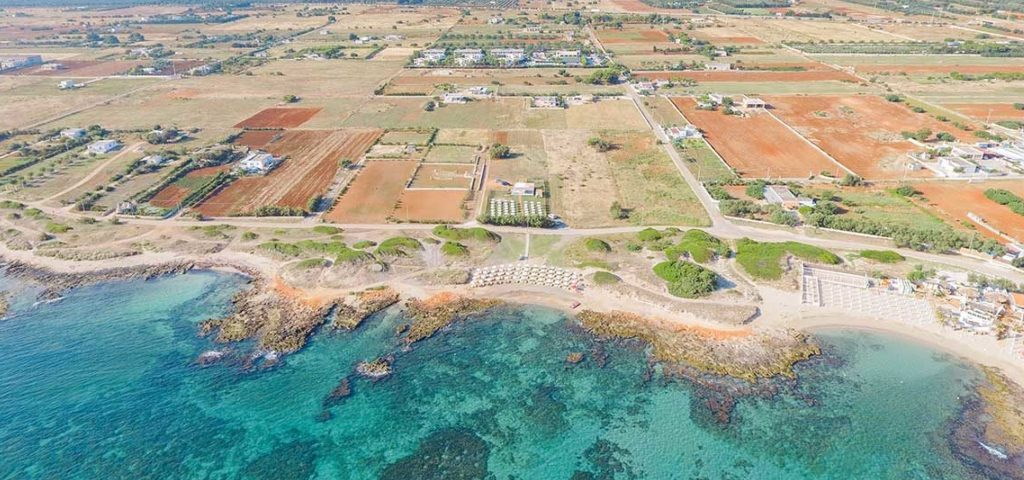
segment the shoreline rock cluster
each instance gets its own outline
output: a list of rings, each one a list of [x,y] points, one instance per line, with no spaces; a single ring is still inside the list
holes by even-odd
[[[666,364],[688,366],[701,372],[753,381],[778,376],[794,378],[793,365],[821,353],[819,346],[812,342],[807,334],[793,330],[765,330],[728,332],[681,326],[675,327],[661,326],[637,314],[619,311],[605,313],[585,310],[576,317],[584,329],[602,338],[637,339],[651,345],[653,359]]]
[[[406,313],[411,321],[405,330],[405,342],[409,345],[432,336],[439,331],[457,320],[489,309],[502,304],[502,301],[494,299],[480,299],[468,297],[449,292],[442,292],[425,299],[410,299],[406,304]]]
[[[212,266],[190,261],[173,262],[161,264],[111,268],[85,272],[59,272],[18,261],[5,261],[1,268],[4,275],[9,277],[32,282],[41,285],[44,289],[38,296],[39,300],[53,300],[61,297],[65,291],[80,287],[110,281],[141,280],[150,280],[160,277],[187,273],[195,269],[212,268]]]

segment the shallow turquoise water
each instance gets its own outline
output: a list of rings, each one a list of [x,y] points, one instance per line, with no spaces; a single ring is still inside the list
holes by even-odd
[[[480,478],[513,479],[626,478],[679,479],[912,478],[972,478],[949,454],[944,427],[956,414],[975,370],[924,347],[883,336],[837,331],[820,335],[829,356],[800,366],[800,384],[773,396],[740,399],[729,424],[717,423],[696,386],[655,375],[645,382],[646,356],[634,347],[606,345],[607,365],[599,368],[589,353],[595,344],[589,336],[571,331],[560,313],[538,308],[498,310],[396,354],[396,376],[381,382],[353,380],[353,394],[324,413],[323,399],[359,360],[397,352],[394,330],[401,320],[397,315],[376,316],[355,333],[319,332],[307,348],[287,358],[283,366],[249,374],[231,362],[201,369],[193,360],[213,344],[194,335],[197,322],[224,312],[241,281],[229,276],[199,273],[147,282],[114,283],[75,290],[59,303],[32,306],[33,291],[15,285],[14,316],[0,324],[0,478]],[[589,352],[587,361],[568,367],[564,357],[572,351]]]

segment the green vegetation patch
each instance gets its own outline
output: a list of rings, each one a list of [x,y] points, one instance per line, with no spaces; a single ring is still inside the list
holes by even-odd
[[[598,271],[593,274],[593,282],[598,285],[609,285],[616,284],[621,282],[621,278],[618,276],[612,273],[604,271]]]
[[[497,234],[491,231],[481,227],[463,228],[454,227],[446,225],[439,225],[433,229],[433,234],[443,239],[456,242],[461,241],[470,240],[486,242],[497,242],[501,241],[501,237]]]
[[[600,239],[594,238],[586,238],[583,242],[584,247],[589,251],[593,252],[606,253],[611,251],[611,246],[605,241]]]
[[[326,225],[319,225],[312,228],[314,233],[325,235],[332,235],[340,233],[343,231],[342,229],[337,227]]]
[[[447,241],[441,246],[440,250],[443,254],[447,256],[458,257],[469,256],[469,249],[465,245],[455,242],[451,241]]]
[[[416,239],[411,237],[401,236],[399,237],[393,237],[385,240],[379,244],[375,252],[379,255],[386,256],[408,256],[410,251],[422,250],[422,243]]]
[[[65,233],[71,230],[73,228],[68,225],[54,222],[48,222],[45,227],[46,232],[53,234],[58,234]]]
[[[892,264],[902,262],[906,258],[897,252],[889,250],[864,250],[859,253],[860,257],[875,261],[881,263]]]
[[[1019,215],[1024,215],[1024,200],[1012,192],[1002,189],[988,189],[983,193],[987,198],[1001,205],[1007,206],[1010,210]]]
[[[665,249],[665,253],[668,259],[674,261],[684,254],[694,261],[701,263],[706,263],[716,257],[721,257],[728,256],[730,252],[729,246],[721,240],[701,230],[691,229],[685,233],[679,243]]]
[[[797,242],[761,243],[743,237],[736,243],[736,259],[746,272],[756,278],[768,280],[775,280],[781,278],[784,272],[780,264],[781,260],[787,253],[807,261],[829,264],[841,264],[841,258],[825,249]]]
[[[298,262],[297,267],[301,269],[311,269],[325,267],[330,264],[329,260],[322,258],[313,258],[307,259]]]
[[[683,260],[661,262],[654,267],[654,273],[667,282],[669,292],[675,296],[685,298],[696,298],[707,295],[715,290],[717,275],[713,271],[691,262]]]

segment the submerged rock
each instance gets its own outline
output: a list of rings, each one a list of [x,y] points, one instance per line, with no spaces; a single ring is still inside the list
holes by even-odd
[[[393,361],[393,357],[382,357],[375,360],[367,362],[368,361],[359,362],[356,367],[356,372],[362,376],[376,381],[383,379],[391,375],[393,371],[391,364]]]
[[[467,429],[445,429],[433,433],[421,441],[417,449],[409,455],[385,467],[379,478],[383,480],[406,480],[410,479],[425,480],[476,480],[488,478],[487,466],[490,450],[487,442]]]

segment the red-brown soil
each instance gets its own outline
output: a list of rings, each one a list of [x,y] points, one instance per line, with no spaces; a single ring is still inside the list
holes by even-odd
[[[327,221],[338,223],[383,223],[387,221],[418,163],[413,161],[368,160],[346,191],[338,200],[333,209],[323,216]]]
[[[860,176],[871,179],[898,179],[907,176],[931,176],[927,171],[906,172],[906,153],[923,150],[901,137],[901,132],[928,128],[935,132],[946,132],[966,141],[975,138],[968,132],[962,131],[922,113],[914,113],[904,105],[887,101],[879,96],[778,96],[766,98],[775,115]]]
[[[263,110],[235,125],[234,128],[294,128],[299,126],[309,120],[321,110],[321,108],[295,108],[273,107]]]
[[[197,206],[196,210],[207,216],[220,216],[249,213],[258,207],[271,206],[305,208],[312,197],[325,194],[336,175],[342,159],[357,160],[376,140],[382,132],[378,130],[340,130],[336,131],[288,131],[272,142],[264,145],[263,149],[275,155],[285,157],[283,163],[265,176],[251,176],[238,179]]]
[[[953,182],[928,182],[916,184],[915,188],[922,193],[927,202],[928,206],[951,223],[958,223],[964,220],[971,221],[967,215],[969,212],[979,216],[988,224],[1019,241],[1024,241],[1024,217],[1013,212],[1007,207],[996,203],[984,196],[984,191],[989,188],[1006,189],[1024,198],[1024,181],[992,181],[979,183]],[[1005,239],[981,226],[976,230],[989,237],[1005,242]]]
[[[681,110],[688,120],[696,125],[705,133],[705,137],[728,164],[744,177],[803,178],[825,171],[838,175],[844,172],[841,168],[775,119],[765,112],[753,113],[748,116],[727,115],[719,111],[698,110],[694,98],[678,97],[671,100]]]

